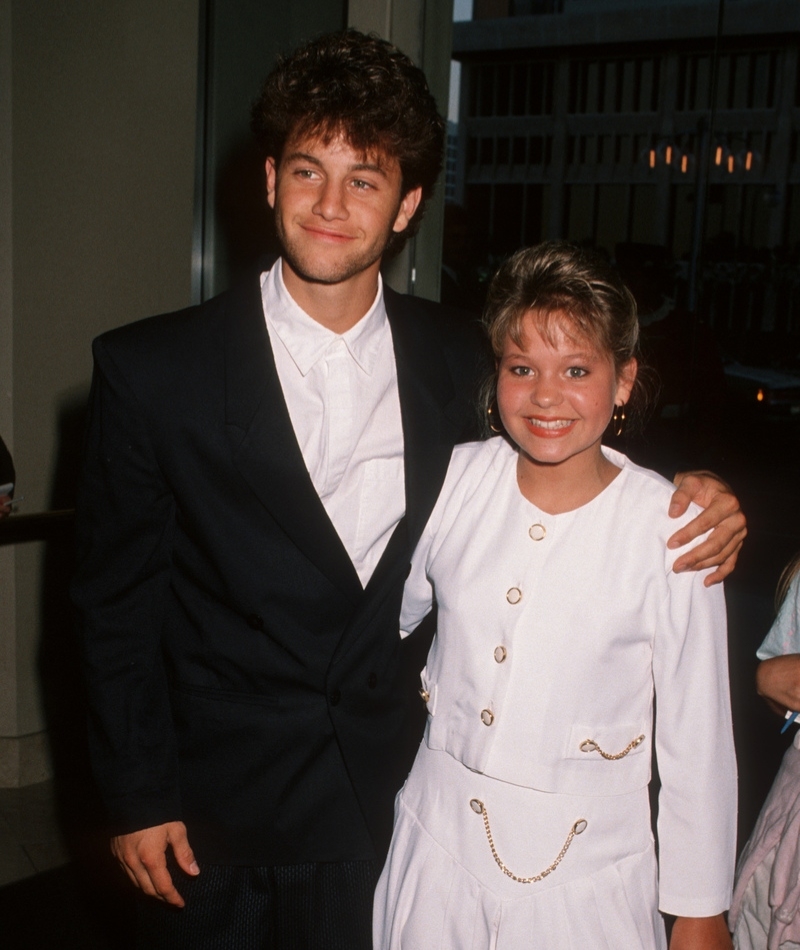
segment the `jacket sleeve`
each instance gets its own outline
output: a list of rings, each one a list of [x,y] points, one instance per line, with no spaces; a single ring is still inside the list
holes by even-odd
[[[677,574],[668,571],[669,594],[661,605],[656,629],[653,663],[656,697],[656,752],[661,785],[658,814],[660,911],[679,916],[713,916],[730,906],[735,857],[737,799],[737,781],[730,706],[725,603],[722,586],[703,587],[708,571]]]
[[[160,640],[170,576],[171,547],[176,505],[154,451],[152,423],[102,339],[94,344],[95,367],[92,385],[83,474],[76,515],[77,569],[71,592],[80,615],[90,721],[89,726],[92,766],[110,816],[112,834],[125,833],[180,818],[175,742]]]
[[[428,559],[433,538],[434,537],[430,520],[420,539],[414,552],[408,577],[404,588],[400,620],[400,635],[405,638],[412,633],[432,609],[434,601],[433,587],[427,573]]]

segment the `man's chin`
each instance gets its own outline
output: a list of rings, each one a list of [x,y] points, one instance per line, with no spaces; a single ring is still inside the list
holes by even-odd
[[[380,255],[326,266],[322,261],[302,261],[285,249],[282,255],[285,262],[296,277],[306,283],[329,286],[343,283],[367,270],[382,259]]]

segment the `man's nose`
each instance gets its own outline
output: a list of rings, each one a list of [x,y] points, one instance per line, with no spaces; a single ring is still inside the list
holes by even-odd
[[[347,213],[344,188],[342,184],[328,179],[322,186],[313,210],[327,220],[342,219],[347,218]]]

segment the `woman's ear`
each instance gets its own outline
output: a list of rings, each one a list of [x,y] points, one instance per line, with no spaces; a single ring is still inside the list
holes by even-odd
[[[619,405],[623,405],[627,403],[629,399],[636,380],[638,368],[638,361],[634,358],[630,358],[621,368],[617,375],[617,386],[615,398],[615,404]]]

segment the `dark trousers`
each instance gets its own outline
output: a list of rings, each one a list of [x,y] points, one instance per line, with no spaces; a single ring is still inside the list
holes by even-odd
[[[174,880],[187,905],[182,909],[176,909],[150,898],[140,900],[137,921],[137,950],[317,950],[372,950],[371,925],[373,892],[380,869],[370,860],[267,867],[203,866],[199,876],[193,879],[173,869]]]

